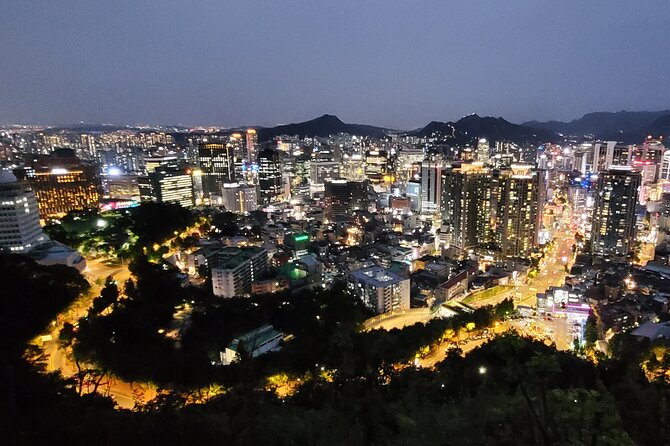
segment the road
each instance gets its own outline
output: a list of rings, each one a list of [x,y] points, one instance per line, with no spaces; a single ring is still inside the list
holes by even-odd
[[[72,377],[77,371],[76,365],[69,355],[59,345],[57,341],[59,334],[65,323],[76,324],[80,318],[86,315],[95,297],[99,296],[101,290],[107,277],[112,277],[121,285],[132,276],[126,264],[118,263],[108,263],[100,260],[87,258],[87,268],[82,272],[91,285],[90,290],[81,296],[55,318],[50,324],[46,334],[52,337],[51,341],[41,342],[39,338],[34,342],[42,346],[47,360],[47,372],[59,371],[63,377]],[[98,390],[101,394],[112,397],[120,408],[132,409],[136,402],[148,401],[156,394],[150,386],[137,383],[130,383],[111,377],[108,381],[107,385],[101,386]]]
[[[571,266],[573,259],[572,245],[574,244],[574,232],[570,229],[572,217],[571,211],[566,210],[563,215],[559,226],[554,235],[554,245],[545,255],[536,277],[528,280],[527,284],[516,285],[513,289],[488,298],[469,302],[470,306],[478,307],[488,305],[494,305],[508,298],[513,298],[517,306],[521,305],[533,307],[537,307],[537,293],[542,293],[552,286],[563,286],[567,273],[565,268]]]

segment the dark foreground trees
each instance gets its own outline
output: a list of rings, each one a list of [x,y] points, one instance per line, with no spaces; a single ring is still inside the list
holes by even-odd
[[[0,308],[0,320],[16,334],[5,332],[6,354],[1,356],[0,403],[0,436],[2,444],[198,445],[202,444],[353,445],[451,445],[651,445],[670,444],[668,428],[668,385],[661,381],[649,382],[640,364],[646,362],[648,371],[656,373],[664,365],[663,344],[644,344],[624,336],[613,343],[613,357],[595,364],[539,343],[507,333],[462,357],[454,351],[432,371],[409,367],[384,367],[385,380],[374,375],[380,365],[404,359],[416,344],[429,341],[444,328],[434,324],[394,331],[354,334],[337,319],[355,321],[357,309],[346,304],[321,308],[325,301],[304,297],[299,306],[285,305],[286,311],[272,323],[295,326],[296,340],[314,332],[313,340],[286,351],[290,359],[277,357],[241,364],[239,371],[252,374],[261,367],[299,365],[301,356],[325,358],[328,367],[348,367],[347,373],[334,373],[330,379],[314,375],[292,395],[282,398],[263,390],[250,378],[228,388],[226,393],[204,404],[186,405],[183,393],[163,393],[159,399],[135,411],[117,411],[110,400],[93,395],[78,396],[76,386],[53,375],[44,375],[22,355],[26,343],[67,301],[57,298],[58,306],[51,303],[52,296],[69,296],[86,288],[74,272],[65,286],[60,282],[66,272],[36,266],[19,257],[1,258],[3,284],[14,279],[13,294],[2,299],[14,299],[12,306]],[[137,281],[134,291],[137,310],[153,328],[166,322],[168,311],[160,312],[161,302],[172,305],[176,296],[153,280],[161,276],[158,269],[139,273],[148,282]],[[122,305],[110,282],[96,308],[97,318],[110,313],[104,306]],[[481,324],[496,312],[476,315]],[[25,289],[30,289],[31,298],[19,300]],[[153,301],[155,313],[143,307]],[[263,318],[267,310],[259,305],[259,313]]]

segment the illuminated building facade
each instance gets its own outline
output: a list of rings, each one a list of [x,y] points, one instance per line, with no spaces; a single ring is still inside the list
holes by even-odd
[[[194,206],[195,202],[192,176],[189,170],[170,163],[159,167],[145,177],[139,178],[139,188],[142,201],[150,201],[166,203],[177,203],[186,208],[190,208]]]
[[[629,167],[618,167],[599,174],[593,218],[593,226],[591,240],[593,253],[600,255],[627,256],[634,239],[636,216],[635,210],[638,198],[638,191],[641,181],[641,176],[639,172],[635,172]]]
[[[545,192],[544,171],[533,171],[531,165],[513,164],[510,169],[495,171],[493,176],[492,205],[495,220],[494,229],[494,239],[497,249],[503,257],[527,257],[533,249],[538,246],[538,237],[541,226],[541,219]]]
[[[223,183],[235,182],[235,164],[234,147],[226,143],[220,142],[205,142],[198,145],[198,152],[200,167],[202,174],[202,182],[203,192],[205,199],[211,199],[212,195],[220,195]]]
[[[439,160],[433,161],[423,161],[421,165],[421,210],[425,213],[435,213],[439,211],[442,197],[442,173],[445,166],[443,162]]]
[[[96,166],[83,162],[74,155],[74,151],[69,149],[56,149],[52,155],[45,155],[31,156],[25,160],[25,169],[23,174],[34,190],[41,218],[48,218],[62,216],[71,211],[93,208],[98,208],[100,197],[100,182]]]
[[[472,163],[464,163],[457,167],[445,171],[443,177],[442,198],[442,215],[449,245],[457,249],[462,253],[491,241],[491,205],[492,175],[490,169],[484,167],[482,163],[476,162]]]
[[[266,148],[258,153],[258,180],[260,195],[260,201],[264,204],[268,204],[276,200],[282,194],[282,170],[280,160],[280,155],[278,151],[270,148]]]
[[[27,182],[19,181],[10,171],[2,170],[0,174],[0,249],[13,253],[26,253],[38,245],[47,241],[48,239],[41,229],[39,221],[40,217],[35,196]]]

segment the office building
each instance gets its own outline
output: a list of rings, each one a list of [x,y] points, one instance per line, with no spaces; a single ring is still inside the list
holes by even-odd
[[[181,167],[176,164],[166,164],[158,167],[152,172],[145,177],[141,177],[138,181],[138,187],[140,191],[140,197],[142,201],[149,201],[165,203],[177,203],[186,208],[190,208],[194,206],[195,202],[192,176],[189,169]]]
[[[204,198],[209,201],[212,195],[220,195],[223,183],[230,183],[235,181],[235,163],[234,148],[226,143],[220,142],[207,142],[199,144],[198,151],[200,170],[202,174],[202,182]]]
[[[119,200],[138,200],[140,196],[138,184],[138,177],[135,175],[109,175],[109,174],[103,177],[103,185],[106,197]]]
[[[592,172],[601,172],[606,171],[615,166],[627,166],[631,165],[632,157],[632,146],[628,146],[620,144],[615,141],[608,141],[606,142],[598,142],[594,144],[592,163]]]
[[[260,202],[264,204],[268,204],[276,200],[282,193],[282,170],[280,160],[280,155],[278,151],[270,148],[266,148],[258,153],[258,180],[260,196]]]
[[[39,221],[40,217],[36,199],[34,194],[27,182],[17,180],[14,174],[7,170],[0,170],[0,249],[13,253],[25,253],[31,250],[48,239],[41,229]]]
[[[378,266],[373,266],[353,271],[348,275],[347,288],[352,295],[357,297],[368,307],[373,310],[378,314],[386,313],[395,310],[401,310],[410,308],[410,280],[388,270]]]
[[[388,151],[373,149],[366,152],[365,161],[365,176],[374,184],[380,184],[385,181],[385,177],[388,177],[389,173],[388,162]]]
[[[266,250],[256,247],[243,248],[225,247],[220,249],[208,258],[207,262],[210,268],[214,295],[227,298],[240,297],[249,294],[251,290],[251,284],[262,277],[268,269],[268,254]]]
[[[25,178],[30,184],[36,196],[41,218],[61,217],[71,211],[94,208],[98,209],[100,197],[100,181],[96,166],[83,162],[75,156],[74,151],[70,149],[57,149],[50,155],[31,155],[25,159],[25,166],[23,171],[16,171],[18,177]]]
[[[476,154],[476,161],[484,163],[488,163],[490,156],[490,146],[488,142],[485,138],[478,139]]]
[[[494,239],[496,248],[503,257],[527,257],[533,249],[538,246],[538,238],[541,222],[545,192],[544,171],[533,171],[531,165],[514,164],[508,169],[494,172],[493,178],[492,201],[492,209],[494,216]]]
[[[257,147],[258,143],[257,133],[255,129],[247,129],[246,134],[246,145],[247,155],[246,159],[250,164],[256,160]]]
[[[255,186],[236,183],[224,183],[222,193],[223,205],[228,211],[236,213],[245,213],[257,210],[258,206],[257,190]]]
[[[177,161],[177,157],[173,155],[169,156],[162,156],[148,157],[144,157],[144,167],[147,174],[154,172],[156,168],[160,166],[165,164],[176,163]]]
[[[635,210],[638,197],[638,191],[641,181],[641,176],[639,172],[635,172],[629,167],[617,167],[601,173],[598,179],[593,217],[593,226],[591,239],[592,253],[600,255],[627,256],[633,243],[635,232],[636,214]]]
[[[338,179],[336,180],[326,180],[325,185],[324,199],[325,205],[325,214],[328,219],[332,221],[336,218],[349,216],[354,210],[363,210],[367,209],[368,203],[368,185],[367,181],[350,181]]]

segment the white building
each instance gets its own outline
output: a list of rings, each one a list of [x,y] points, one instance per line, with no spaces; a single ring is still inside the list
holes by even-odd
[[[238,213],[252,212],[258,209],[258,200],[256,186],[247,185],[236,183],[224,183],[222,191],[222,203],[226,209],[231,212]]]
[[[243,350],[245,354],[252,358],[256,357],[271,351],[276,351],[280,349],[280,344],[283,339],[283,334],[269,325],[266,325],[249,332],[233,340],[220,354],[220,358],[222,365],[228,365],[240,359],[240,352]]]
[[[35,196],[28,183],[18,181],[11,171],[3,170],[0,173],[0,249],[15,253],[26,253],[38,245],[47,241],[48,239],[41,229],[39,221],[39,213]]]
[[[349,274],[348,281],[348,288],[349,292],[361,299],[367,306],[373,309],[379,314],[388,312],[393,310],[406,309],[410,309],[410,280],[383,268],[378,266],[373,266],[354,271]]]
[[[229,298],[247,295],[251,290],[251,283],[260,278],[267,271],[268,265],[268,254],[265,249],[254,247],[242,248],[224,247],[215,254],[208,258],[208,263],[211,269],[211,274],[213,290],[214,295],[221,297]]]

